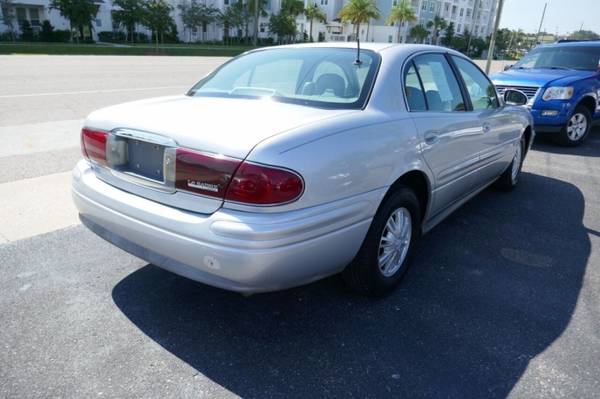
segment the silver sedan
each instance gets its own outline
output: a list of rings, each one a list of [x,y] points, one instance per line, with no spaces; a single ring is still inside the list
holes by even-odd
[[[285,289],[341,272],[349,286],[365,294],[382,295],[397,286],[408,268],[419,237],[491,183],[505,189],[512,189],[519,180],[522,163],[534,137],[532,118],[523,104],[522,92],[507,90],[501,99],[485,74],[465,56],[445,48],[420,45],[366,44],[359,51],[353,43],[280,46],[250,51],[222,65],[182,95],[131,102],[94,111],[87,119],[81,135],[83,158],[73,170],[73,198],[85,225],[111,243],[153,264],[192,279],[229,290],[250,293]]]

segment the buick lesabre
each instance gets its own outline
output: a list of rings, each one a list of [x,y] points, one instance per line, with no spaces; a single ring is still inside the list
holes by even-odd
[[[522,164],[534,137],[532,118],[524,106],[528,99],[520,91],[506,90],[501,99],[487,76],[465,56],[445,48],[421,45],[367,44],[358,50],[354,43],[322,44],[282,46],[250,51],[223,64],[182,95],[126,103],[94,111],[86,120],[80,136],[84,158],[73,170],[73,197],[84,224],[109,242],[157,266],[207,284],[244,293],[278,290],[307,283],[340,272],[351,287],[365,294],[383,294],[394,288],[406,273],[419,237],[491,183],[508,190],[518,183]]]

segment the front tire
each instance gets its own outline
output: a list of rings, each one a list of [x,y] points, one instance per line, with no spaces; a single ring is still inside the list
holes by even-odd
[[[352,289],[362,294],[372,296],[380,296],[389,292],[399,284],[411,264],[413,253],[421,232],[421,211],[418,199],[413,190],[405,186],[399,186],[382,204],[376,214],[360,249],[357,255],[351,264],[347,266],[343,273],[343,277],[347,285]]]
[[[590,111],[585,107],[580,105],[576,107],[571,117],[567,123],[562,129],[558,138],[558,142],[562,145],[567,146],[578,146],[585,140],[591,129],[591,124],[592,120]]]
[[[524,137],[522,137],[516,150],[512,161],[508,168],[504,172],[496,182],[496,186],[502,190],[509,191],[515,188],[518,183],[520,176],[525,155],[526,147],[526,142]]]

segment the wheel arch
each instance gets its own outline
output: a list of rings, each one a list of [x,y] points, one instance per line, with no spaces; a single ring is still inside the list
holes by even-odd
[[[579,100],[576,106],[582,106],[586,107],[589,111],[591,116],[593,117],[596,112],[597,106],[597,102],[596,98],[589,94],[586,94]]]
[[[405,172],[392,183],[388,189],[382,201],[382,203],[393,193],[401,186],[409,187],[414,191],[418,199],[421,210],[421,223],[425,220],[431,200],[431,183],[426,173],[418,169],[414,169]]]
[[[525,129],[523,133],[523,137],[525,138],[525,153],[527,153],[531,145],[531,142],[533,138],[533,131],[531,125],[528,125]]]

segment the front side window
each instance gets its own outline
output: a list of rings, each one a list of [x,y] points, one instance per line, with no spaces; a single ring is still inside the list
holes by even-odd
[[[336,48],[298,48],[296,49],[284,49],[262,50],[240,56],[225,64],[194,86],[187,95],[194,96],[239,98],[269,98],[277,101],[329,108],[361,108],[365,103],[379,63],[379,56],[370,50],[361,50],[360,63],[356,63],[356,50]]]
[[[465,111],[466,108],[458,82],[446,58],[441,54],[427,54],[415,57],[414,61],[419,75],[429,111],[440,112],[444,112]]]
[[[499,102],[497,98],[495,87],[487,77],[474,65],[469,61],[463,58],[455,56],[452,56],[453,59],[465,84],[466,88],[471,100],[473,110],[477,110],[494,109],[499,107]]]

